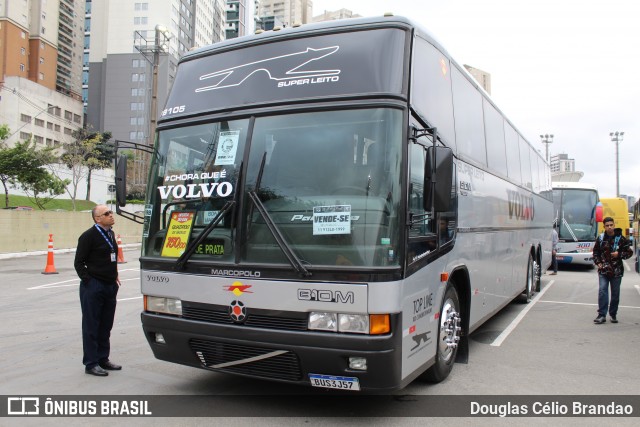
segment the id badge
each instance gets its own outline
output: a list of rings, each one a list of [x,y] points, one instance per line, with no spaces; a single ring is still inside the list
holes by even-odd
[[[112,252],[111,255],[111,262],[116,262],[116,254]]]

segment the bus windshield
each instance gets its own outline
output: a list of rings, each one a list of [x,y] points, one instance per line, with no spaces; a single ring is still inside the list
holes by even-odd
[[[598,199],[597,192],[592,190],[578,189],[553,189],[554,209],[559,226],[558,229],[559,238],[563,240],[572,241],[595,241],[597,230],[597,224],[594,218],[594,214]]]
[[[233,208],[224,210],[223,217],[198,246],[190,259],[226,263],[258,263],[289,264],[284,247],[290,249],[304,265],[378,266],[399,265],[398,255],[400,218],[402,111],[394,109],[369,109],[291,114],[205,123],[160,131],[152,166],[143,237],[143,256],[176,257],[176,253],[168,250],[167,228],[173,215],[182,212],[189,216],[190,239],[195,239],[229,201],[235,201]]]

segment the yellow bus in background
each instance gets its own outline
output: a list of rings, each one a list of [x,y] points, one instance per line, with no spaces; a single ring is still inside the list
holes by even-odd
[[[635,271],[640,274],[640,253],[639,244],[640,236],[639,232],[640,224],[640,200],[635,202],[633,209],[633,217],[631,226],[632,228],[632,232],[634,251],[636,255],[635,266]]]
[[[628,239],[630,238],[630,226],[628,205],[626,199],[622,198],[601,198],[600,200],[603,206],[603,218],[610,217],[614,219],[616,228],[621,228],[624,236]],[[598,234],[601,234],[604,230],[602,222],[598,223]]]

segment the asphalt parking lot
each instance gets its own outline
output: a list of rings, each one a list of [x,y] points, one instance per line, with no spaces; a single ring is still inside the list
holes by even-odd
[[[159,361],[154,358],[143,335],[140,323],[142,303],[139,286],[139,266],[136,249],[123,252],[128,263],[119,265],[122,285],[119,293],[116,319],[112,334],[112,360],[124,366],[123,370],[102,378],[85,375],[81,360],[82,356],[78,289],[79,281],[73,268],[73,253],[57,254],[54,260],[58,274],[42,275],[47,259],[42,255],[0,260],[2,287],[0,335],[0,395],[37,395],[236,396],[240,402],[245,396],[257,395],[284,396],[272,402],[286,416],[294,416],[322,426],[324,422],[296,411],[287,404],[286,395],[323,396],[324,391],[225,375]],[[557,276],[543,275],[543,289],[529,305],[513,302],[471,335],[469,364],[457,364],[449,378],[440,384],[428,384],[418,380],[393,395],[400,396],[472,395],[476,396],[559,395],[629,396],[637,398],[640,394],[640,373],[637,356],[640,352],[640,275],[628,268],[622,282],[619,323],[595,325],[597,294],[597,276],[594,270],[563,267]],[[255,419],[258,425],[277,424],[275,418]],[[408,424],[409,419],[393,418],[393,425]],[[634,266],[632,259],[625,262],[628,267]],[[621,423],[631,422],[630,418],[622,418]]]

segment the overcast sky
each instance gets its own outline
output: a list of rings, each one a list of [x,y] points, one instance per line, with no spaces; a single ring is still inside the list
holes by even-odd
[[[619,144],[620,190],[622,194],[640,198],[640,1],[634,0],[380,0],[313,0],[315,17],[325,10],[349,9],[363,16],[377,16],[389,11],[397,15],[409,17],[431,32],[459,64],[467,64],[491,73],[492,99],[532,144],[544,154],[545,148],[540,139],[540,134],[554,134],[554,141],[549,147],[550,154],[565,153],[575,159],[576,169],[585,172],[581,181],[597,184],[602,197],[616,197],[616,166],[615,145],[608,134],[614,131],[624,131],[624,140]]]

